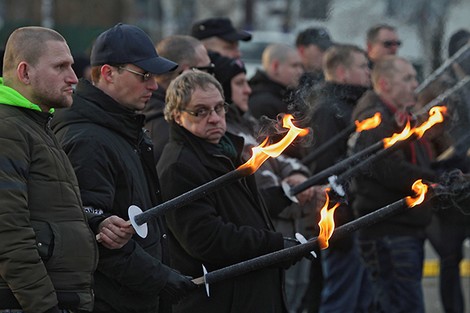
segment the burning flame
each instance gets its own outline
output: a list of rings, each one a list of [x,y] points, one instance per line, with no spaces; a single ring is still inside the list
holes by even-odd
[[[410,137],[413,133],[411,130],[410,122],[408,120],[407,123],[405,127],[401,133],[396,133],[391,136],[392,137],[384,138],[383,140],[384,148],[387,148],[394,145],[396,142],[404,140]]]
[[[321,219],[319,223],[320,231],[318,238],[317,238],[320,249],[326,249],[329,245],[328,241],[332,235],[335,227],[334,218],[334,213],[336,209],[339,205],[339,203],[335,204],[331,209],[328,209],[329,202],[329,198],[328,193],[329,189],[327,187],[326,194],[326,199],[325,203],[320,212],[321,216]]]
[[[415,181],[412,186],[412,190],[416,193],[416,197],[413,197],[409,196],[405,198],[406,203],[410,208],[420,204],[424,201],[426,193],[427,193],[428,189],[428,185],[424,184],[420,178],[419,180]]]
[[[445,113],[447,109],[443,106],[438,106],[430,109],[429,116],[428,120],[423,123],[419,126],[412,129],[410,129],[410,125],[409,120],[407,123],[403,131],[398,134],[394,134],[390,137],[383,139],[384,148],[387,148],[395,144],[396,142],[404,140],[410,137],[411,135],[416,134],[418,138],[421,138],[427,130],[434,126],[435,124],[440,123],[444,120],[443,113]]]
[[[356,128],[356,132],[363,132],[361,131],[372,129],[377,127],[381,122],[381,114],[378,112],[371,117],[362,121],[355,121]]]
[[[277,157],[294,141],[297,136],[304,136],[308,134],[308,129],[304,129],[296,127],[292,122],[293,116],[289,114],[285,114],[283,118],[283,127],[289,129],[289,130],[285,137],[278,142],[272,145],[266,146],[268,139],[265,139],[259,146],[252,148],[253,154],[251,158],[246,162],[237,169],[242,169],[249,168],[253,173],[270,157]]]
[[[430,114],[429,119],[420,126],[416,128],[415,127],[415,132],[418,136],[418,138],[421,138],[427,130],[435,125],[435,124],[440,123],[444,120],[443,113],[447,112],[447,108],[444,106],[437,106],[430,109],[429,114]]]

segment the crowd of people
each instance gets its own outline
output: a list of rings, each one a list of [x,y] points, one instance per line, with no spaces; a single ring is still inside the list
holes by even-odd
[[[251,33],[234,27],[229,18],[215,17],[194,22],[189,34],[173,34],[156,43],[138,26],[119,23],[100,34],[94,41],[87,69],[77,78],[73,57],[65,39],[53,29],[31,26],[15,29],[5,45],[0,92],[0,143],[0,197],[3,202],[0,214],[0,313],[84,312],[107,313],[235,312],[260,313],[392,313],[425,312],[422,285],[425,240],[429,239],[441,258],[440,291],[444,313],[465,313],[459,273],[463,241],[470,236],[470,216],[456,208],[431,201],[335,241],[327,249],[311,252],[210,285],[210,294],[193,280],[209,272],[300,244],[297,233],[311,239],[318,235],[320,212],[329,194],[336,199],[327,179],[292,196],[288,189],[405,127],[406,123],[416,126],[423,118],[417,115],[417,73],[410,61],[398,55],[401,42],[396,28],[387,24],[374,25],[367,31],[365,49],[352,44],[333,41],[327,29],[315,26],[299,32],[295,43],[272,43],[264,49],[260,67],[253,77],[248,77],[238,42],[251,40]],[[344,187],[347,194],[333,216],[337,227],[412,194],[411,185],[418,179],[438,184],[441,176],[455,170],[465,179],[466,167],[436,160],[461,138],[443,126],[438,132],[409,143],[355,175]],[[143,239],[129,223],[128,209],[132,204],[146,210],[233,171],[249,159],[254,146],[279,139],[282,134],[268,132],[283,114],[292,114],[299,125],[312,131],[306,139],[298,139],[277,158],[270,158],[253,173],[147,222],[148,234]],[[339,139],[332,148],[312,159],[307,156],[358,121],[380,112],[382,121],[376,128]],[[450,56],[470,42],[470,32],[462,29],[450,39]],[[458,78],[467,75],[468,65],[459,63]],[[466,92],[459,101],[469,103]],[[465,154],[458,164],[466,164]]]

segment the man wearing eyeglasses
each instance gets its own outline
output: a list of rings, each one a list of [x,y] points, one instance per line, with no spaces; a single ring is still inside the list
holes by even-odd
[[[401,44],[402,43],[397,33],[396,28],[390,25],[386,24],[379,24],[370,28],[367,33],[367,53],[369,60],[369,64],[370,68],[373,68],[373,65],[381,58],[387,55],[396,55]]]
[[[275,232],[266,207],[261,197],[252,175],[236,181],[206,196],[180,208],[167,213],[166,217],[170,232],[172,265],[183,274],[198,277],[203,275],[202,264],[209,272],[214,270],[284,248],[284,239],[282,233]],[[170,199],[227,173],[242,165],[241,155],[243,148],[243,139],[226,132],[226,106],[222,87],[215,77],[199,71],[188,71],[174,79],[167,90],[165,117],[170,124],[170,141],[165,147],[157,166],[161,181],[166,182],[162,186],[162,195],[164,199]],[[205,288],[200,288],[172,308],[174,313],[188,312],[193,313],[219,312],[230,313],[246,312],[285,313],[286,309],[282,288],[282,273],[281,264],[249,273],[210,286],[211,294],[207,297]],[[292,202],[285,196],[276,203],[283,208]]]
[[[164,38],[155,46],[160,56],[170,60],[178,64],[178,68],[173,71],[156,75],[156,80],[158,84],[158,89],[152,93],[152,96],[142,113],[145,115],[145,127],[149,130],[154,146],[154,151],[155,163],[159,159],[165,145],[168,141],[169,137],[169,127],[167,121],[165,121],[163,111],[165,104],[165,99],[166,91],[171,81],[183,72],[189,70],[199,70],[212,73],[213,67],[207,51],[203,44],[197,39],[193,37],[185,35],[173,35]]]
[[[91,215],[90,220],[91,227],[112,213],[128,221],[128,206],[136,205],[144,209],[152,207],[161,202],[160,193],[150,138],[143,131],[144,115],[136,113],[143,109],[158,86],[154,76],[174,70],[177,64],[159,56],[147,34],[137,27],[125,24],[118,24],[98,36],[93,46],[90,60],[92,68],[91,81],[80,80],[76,88],[71,108],[58,111],[52,122],[52,127],[72,163],[77,176],[84,206]],[[161,218],[148,222],[149,236],[142,238],[135,234],[121,249],[111,250],[99,245],[99,264],[94,276],[95,288],[95,306],[93,312],[106,313],[114,312],[131,313],[170,312],[170,303],[176,302],[196,286],[188,279],[166,265],[168,261],[166,226]]]

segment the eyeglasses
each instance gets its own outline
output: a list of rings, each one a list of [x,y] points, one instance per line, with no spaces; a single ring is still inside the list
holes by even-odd
[[[382,43],[385,48],[389,48],[393,46],[397,46],[397,47],[401,46],[402,42],[399,40],[395,41],[391,40],[387,41],[383,41]]]
[[[148,72],[142,73],[136,71],[128,68],[127,67],[119,66],[118,69],[123,70],[125,70],[134,74],[138,75],[142,77],[142,81],[145,82],[149,80],[154,77],[154,75]]]
[[[213,63],[210,63],[210,64],[206,66],[202,66],[198,67],[197,66],[191,67],[191,70],[198,70],[206,72],[213,75],[215,66]]]
[[[222,103],[224,104],[217,104],[214,108],[210,109],[206,107],[202,107],[195,110],[190,110],[184,109],[180,110],[186,112],[189,114],[195,117],[200,118],[204,118],[208,116],[213,112],[220,116],[224,116],[228,109],[228,104],[226,103]]]

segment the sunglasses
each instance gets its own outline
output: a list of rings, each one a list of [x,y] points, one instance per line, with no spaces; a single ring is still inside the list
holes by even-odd
[[[389,48],[393,46],[397,46],[397,47],[401,46],[402,42],[399,40],[395,41],[389,40],[391,41],[383,41],[382,43],[385,48]]]

